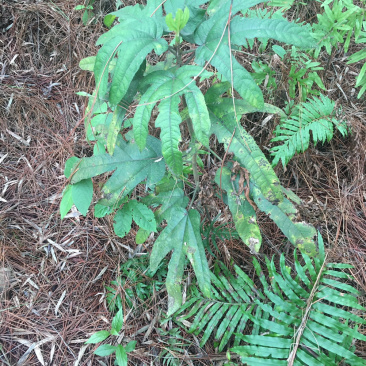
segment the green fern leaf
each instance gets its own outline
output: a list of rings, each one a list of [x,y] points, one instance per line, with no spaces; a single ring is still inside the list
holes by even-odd
[[[275,133],[276,137],[272,139],[272,142],[280,141],[284,144],[271,148],[271,155],[274,157],[272,165],[276,166],[281,159],[283,166],[286,166],[289,161],[297,152],[302,153],[308,149],[310,141],[310,131],[312,134],[315,145],[319,141],[323,142],[332,140],[334,130],[334,126],[344,137],[349,132],[346,123],[338,120],[335,116],[335,102],[320,94],[320,99],[316,98],[307,102],[302,103],[291,117],[290,119],[283,120],[280,125],[276,127]]]
[[[365,365],[364,361],[357,357],[349,346],[353,339],[366,340],[366,336],[358,332],[356,327],[350,327],[350,321],[365,325],[366,320],[359,317],[352,312],[339,308],[338,306],[362,310],[366,310],[356,302],[357,291],[350,285],[338,281],[330,282],[323,249],[323,243],[319,233],[320,255],[314,260],[303,254],[303,258],[307,257],[305,265],[300,264],[295,253],[295,261],[297,272],[294,276],[291,272],[291,267],[287,266],[284,255],[280,256],[280,272],[276,269],[274,260],[265,259],[271,283],[269,285],[256,258],[252,260],[263,287],[263,293],[254,286],[254,282],[239,268],[235,266],[236,277],[222,264],[215,265],[215,275],[211,273],[212,299],[208,299],[193,290],[194,296],[176,313],[175,320],[179,323],[184,320],[195,317],[188,331],[202,336],[200,345],[203,346],[212,335],[220,342],[219,351],[221,351],[235,334],[234,347],[229,350],[240,355],[243,363],[250,365],[287,365],[290,358],[294,356],[294,365],[337,365],[342,360],[348,365]],[[238,331],[241,322],[247,325],[248,319],[252,327],[251,334],[243,334],[244,326]],[[303,274],[297,274],[300,267]],[[320,262],[320,266],[316,265],[316,260]],[[299,346],[294,348],[295,343]],[[183,314],[190,309],[187,314]]]
[[[210,287],[209,270],[199,228],[200,226],[200,216],[198,212],[194,210],[187,211],[181,208],[177,208],[174,214],[168,222],[167,226],[161,233],[154,245],[150,259],[150,267],[152,272],[156,271],[160,263],[169,252],[173,250],[172,256],[168,268],[168,272],[166,282],[167,291],[169,296],[168,307],[168,314],[172,314],[181,306],[182,300],[181,283],[186,257],[189,259],[194,270],[201,291],[208,297],[210,297]]]
[[[193,316],[195,317],[188,332],[198,334],[204,332],[199,346],[203,347],[211,335],[214,335],[216,340],[220,340],[219,351],[222,351],[234,334],[243,330],[253,310],[252,299],[258,297],[253,292],[252,283],[250,279],[247,281],[240,281],[230,274],[223,264],[217,263],[217,271],[223,271],[224,275],[215,275],[211,273],[212,300],[202,295],[194,297],[187,307],[186,303],[176,314],[176,321],[179,323],[184,320]],[[178,316],[187,309],[191,309],[185,316]],[[242,283],[250,286],[247,287],[242,285]]]
[[[287,351],[281,357],[277,357],[273,354],[268,357],[283,358],[282,362],[286,362],[291,354],[293,327],[300,329],[301,335],[300,346],[293,355],[295,362],[300,361],[310,365],[335,365],[332,359],[339,357],[345,359],[348,365],[363,365],[362,361],[349,350],[343,346],[345,339],[350,336],[359,339],[366,339],[366,337],[339,320],[339,318],[361,322],[365,321],[351,313],[337,308],[337,304],[357,309],[364,310],[357,302],[356,298],[345,292],[350,289],[337,281],[330,283],[326,274],[326,267],[323,260],[320,267],[316,268],[315,263],[307,263],[303,268],[295,257],[297,264],[296,269],[302,268],[302,275],[294,278],[290,276],[289,268],[285,266],[285,260],[283,254],[280,262],[281,272],[277,272],[273,261],[268,263],[272,279],[272,286],[275,282],[280,291],[281,296],[270,296],[273,302],[272,309],[267,308],[269,304],[259,304],[265,312],[269,312],[275,320],[265,320],[251,317],[252,321],[259,324],[264,333],[266,329],[272,334],[276,334],[276,337],[252,335],[241,336],[239,338],[252,346],[241,346],[231,349],[242,356],[242,362],[246,362],[250,365],[261,364],[269,364],[265,358],[266,351],[259,355],[256,347],[261,346],[269,347],[269,351],[273,352],[273,347]],[[291,303],[290,310],[283,306],[283,301]],[[299,281],[305,277],[306,291]],[[284,327],[288,327],[289,335],[283,334]],[[309,277],[305,274],[310,267],[312,270]],[[274,324],[282,324],[282,328],[277,329]],[[341,288],[342,294],[336,289]],[[355,293],[353,287],[350,293]],[[276,314],[276,307],[280,314]],[[305,320],[307,324],[302,328]],[[269,287],[265,292],[267,296]],[[287,317],[282,313],[287,312]]]
[[[85,179],[115,170],[115,171],[109,179],[104,185],[102,189],[104,197],[99,203],[111,206],[121,198],[124,197],[142,181],[147,179],[147,184],[151,185],[155,184],[161,180],[165,173],[165,164],[161,156],[161,143],[153,137],[149,136],[149,147],[140,152],[138,147],[134,142],[127,143],[121,137],[117,141],[113,157],[107,153],[81,159],[71,180],[73,184]]]

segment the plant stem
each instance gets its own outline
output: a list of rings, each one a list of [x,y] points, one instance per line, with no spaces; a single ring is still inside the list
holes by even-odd
[[[191,209],[199,188],[199,177],[197,161],[197,150],[194,146],[195,151],[193,152],[192,161],[192,167],[194,180],[195,184],[195,188],[193,194],[189,207],[189,209]],[[195,136],[192,121],[190,117],[188,117],[186,121],[187,123],[188,130],[191,138],[191,142],[195,145]],[[187,105],[184,97],[184,95],[182,99],[184,108],[187,108]]]
[[[334,48],[335,50],[334,46],[332,46],[330,55],[329,56],[328,61],[324,70],[323,75],[325,76],[326,73],[332,60],[333,56]]]

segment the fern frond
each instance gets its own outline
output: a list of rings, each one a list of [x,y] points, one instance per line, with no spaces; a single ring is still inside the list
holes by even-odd
[[[320,141],[322,142],[329,141],[333,138],[334,127],[344,136],[348,134],[348,129],[346,123],[337,119],[336,117],[335,102],[320,94],[320,99],[316,98],[300,104],[289,119],[283,119],[274,132],[276,137],[271,140],[273,142],[280,141],[284,144],[271,148],[271,154],[274,158],[272,164],[274,167],[281,160],[285,167],[295,154],[304,152],[308,149],[310,141],[310,131],[312,134],[314,144]]]
[[[250,315],[254,308],[254,299],[264,297],[260,292],[256,293],[255,286],[251,279],[237,267],[238,277],[234,277],[223,264],[218,262],[217,267],[218,275],[210,273],[212,294],[210,299],[202,295],[195,289],[193,297],[180,308],[176,314],[176,320],[179,325],[187,324],[186,320],[194,316],[194,321],[190,324],[188,332],[193,333],[197,335],[203,332],[203,336],[199,346],[203,347],[212,334],[219,343],[219,351],[221,352],[228,343],[233,334],[243,332]]]
[[[203,335],[201,342],[202,347],[212,334],[219,343],[220,352],[227,345],[231,337],[235,337],[234,347],[229,350],[240,355],[243,363],[251,366],[260,365],[286,365],[290,364],[299,365],[336,365],[340,362],[349,365],[365,365],[365,361],[355,355],[351,345],[353,339],[366,340],[366,336],[358,332],[357,324],[366,324],[366,320],[358,316],[355,311],[365,310],[357,301],[358,291],[349,284],[342,281],[351,277],[343,271],[350,265],[327,263],[322,239],[319,233],[319,255],[313,259],[303,253],[301,262],[295,250],[294,262],[295,274],[292,267],[287,266],[284,255],[280,257],[279,269],[277,269],[274,260],[265,259],[270,282],[268,282],[257,259],[253,260],[256,273],[262,285],[262,290],[256,288],[253,281],[239,268],[235,266],[236,276],[232,275],[224,265],[217,267],[218,274],[210,274],[213,286],[212,299],[207,299],[194,290],[194,295],[177,313],[176,321],[187,324],[186,320],[195,317],[188,331]],[[243,334],[244,328],[251,325],[251,334]]]

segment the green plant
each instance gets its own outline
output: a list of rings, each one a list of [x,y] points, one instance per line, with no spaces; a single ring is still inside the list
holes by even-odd
[[[115,281],[111,281],[111,286],[106,286],[107,293],[106,298],[110,312],[114,312],[118,309],[123,308],[121,292],[126,305],[130,308],[135,308],[152,298],[154,291],[158,292],[162,287],[167,273],[166,266],[161,265],[155,274],[155,279],[151,278],[154,277],[149,269],[149,258],[145,256],[131,258],[120,266],[120,275]]]
[[[315,86],[325,91],[326,89],[317,71],[323,70],[323,68],[319,62],[311,60],[307,54],[299,51],[298,47],[292,46],[290,50],[286,50],[282,47],[278,45],[273,45],[272,48],[275,53],[280,57],[282,66],[283,78],[286,80],[285,85],[286,90],[288,90],[288,94],[291,99],[299,98],[300,101],[306,101],[309,95],[318,95],[321,93],[313,87]],[[278,90],[277,89],[276,71],[271,68],[271,66],[261,61],[253,61],[251,65],[254,71],[255,72],[251,74],[259,86],[264,82],[266,88],[272,89],[272,91]]]
[[[246,186],[241,180],[235,193],[231,192],[231,183],[227,184],[226,152],[221,158],[221,166],[217,174],[216,183],[230,194],[229,207],[234,217],[236,228],[243,242],[255,252],[259,250],[262,241],[253,205],[270,215],[292,244],[312,255],[316,255],[316,230],[309,225],[297,221],[294,206],[285,196],[290,194],[281,185],[270,164],[254,140],[239,123],[242,114],[258,111],[283,114],[282,110],[264,102],[262,92],[250,74],[232,55],[231,47],[240,47],[250,39],[260,36],[291,44],[297,47],[310,48],[314,43],[309,27],[301,26],[283,19],[263,19],[234,16],[239,12],[262,2],[257,0],[247,2],[224,0],[201,1],[169,0],[163,3],[159,0],[149,0],[146,6],[129,6],[112,13],[119,22],[99,38],[97,45],[103,45],[96,56],[82,60],[81,67],[95,72],[96,90],[89,98],[85,122],[87,139],[95,143],[93,156],[80,159],[73,157],[66,163],[65,174],[70,184],[66,187],[60,208],[61,216],[65,216],[73,204],[85,215],[92,201],[93,189],[91,178],[113,172],[101,189],[100,198],[94,208],[96,217],[114,214],[116,234],[122,237],[128,233],[133,219],[143,230],[142,238],[151,233],[160,233],[155,241],[150,258],[150,268],[154,273],[167,254],[172,252],[166,282],[169,299],[169,315],[178,309],[182,301],[181,282],[187,258],[192,265],[200,288],[209,297],[211,292],[209,269],[200,231],[201,215],[194,207],[200,184],[199,161],[201,152],[214,153],[210,147],[210,136],[214,134],[227,152],[233,152],[235,161],[246,178]],[[185,151],[181,150],[181,128],[188,137],[190,147]],[[197,83],[209,78],[212,85],[204,95]],[[237,193],[244,207],[231,199]],[[216,76],[207,70],[209,64],[217,70]],[[199,6],[207,3],[208,7],[205,11]],[[141,183],[145,189],[135,190]],[[165,13],[172,16],[163,17],[163,7]],[[154,123],[149,123],[153,113]],[[189,175],[193,175],[193,184]]]
[[[313,88],[314,85],[317,85],[320,89],[325,90],[326,89],[318,73],[319,70],[323,70],[323,67],[320,66],[320,62],[313,61],[304,53],[299,51],[296,47],[293,46],[291,52],[289,59],[289,62],[291,66],[288,76],[289,92],[290,98],[295,98],[298,92],[300,102],[301,101],[306,101],[309,95],[320,95],[319,91]]]
[[[202,225],[201,231],[204,238],[203,243],[206,250],[214,257],[216,257],[211,250],[210,245],[210,241],[218,252],[219,250],[216,239],[222,240],[222,241],[234,239],[240,239],[240,235],[235,229],[228,227],[228,223],[218,224],[220,225],[215,226],[219,219],[221,215],[220,213],[212,220],[211,220],[209,224],[204,227]],[[223,197],[226,204],[227,202],[226,197]]]
[[[179,328],[173,328],[165,332],[163,329],[158,329],[159,336],[158,341],[159,341],[159,345],[162,349],[158,357],[161,361],[163,365],[174,366],[181,366],[181,361],[179,357],[184,356],[186,352],[190,345],[190,343],[182,336]]]
[[[334,50],[337,49],[338,43],[343,44],[344,52],[347,53],[352,38],[357,43],[365,42],[365,32],[361,30],[366,28],[366,0],[360,0],[361,6],[356,6],[352,0],[326,0],[322,5],[325,13],[317,15],[318,19],[318,23],[313,25],[315,38],[318,38],[319,46],[315,51],[315,57],[318,57],[323,47],[324,47],[330,56],[326,68],[327,69],[332,59]],[[366,77],[365,79],[366,66],[364,65],[361,69],[356,81],[356,87],[362,86],[357,97],[360,98],[366,89]],[[365,58],[365,52],[362,50],[348,57],[350,63],[358,62]]]
[[[277,85],[275,76],[276,72],[270,68],[270,66],[266,64],[261,61],[253,61],[251,65],[254,71],[252,75],[257,84],[260,85],[264,82],[266,87],[271,88],[274,90],[277,90]]]
[[[276,166],[281,159],[284,168],[296,153],[303,153],[308,149],[310,141],[310,132],[314,143],[320,142],[330,141],[333,137],[335,127],[345,137],[348,133],[348,128],[345,121],[338,119],[337,112],[335,106],[335,102],[320,94],[320,98],[314,98],[308,101],[295,106],[288,117],[282,118],[280,123],[274,131],[276,137],[271,140],[273,142],[282,142],[282,144],[271,149],[271,153],[273,157],[273,165]]]
[[[351,37],[354,35],[356,41],[357,41],[362,29],[362,25],[365,18],[366,12],[365,8],[360,7],[354,4],[352,0],[325,0],[322,5],[325,13],[317,15],[318,23],[313,25],[315,37],[319,40],[319,46],[315,51],[315,57],[318,57],[323,46],[329,55],[332,55],[333,48],[337,46],[339,43],[344,44],[344,51],[347,52],[351,41]],[[366,4],[365,0],[361,0],[361,3]]]
[[[361,87],[361,88],[357,96],[358,98],[362,98],[361,97],[366,90],[366,49],[364,44],[364,48],[348,57],[348,62],[346,63],[350,64],[358,62],[365,60],[365,61],[356,79],[356,83],[355,87]],[[362,43],[366,44],[366,21],[364,21],[363,24],[363,30],[360,34],[360,36],[357,40],[356,43]]]
[[[274,260],[265,259],[267,270],[269,274],[270,284],[266,279],[262,268],[257,259],[253,258],[254,267],[261,286],[259,287],[239,267],[235,266],[236,277],[221,262],[215,265],[215,273],[210,273],[213,286],[212,297],[208,298],[192,286],[191,298],[174,314],[175,321],[182,326],[188,324],[187,320],[192,318],[188,332],[202,335],[200,346],[203,346],[212,335],[220,352],[233,340],[233,346],[229,351],[241,355],[241,360],[244,364],[252,366],[261,365],[336,365],[341,363],[351,365],[365,365],[365,361],[355,355],[352,343],[354,339],[365,341],[366,337],[357,331],[359,324],[366,324],[366,320],[356,315],[355,310],[361,312],[365,310],[357,301],[358,291],[344,280],[352,281],[352,277],[344,271],[353,266],[341,263],[327,263],[322,239],[319,234],[319,255],[312,259],[304,253],[299,257],[295,249],[294,262],[291,267],[282,253],[279,262],[280,271],[276,269]],[[252,329],[249,335],[244,335],[244,330]]]
[[[86,3],[88,5],[78,5],[73,9],[76,10],[84,10],[84,12],[82,16],[82,20],[84,25],[87,25],[88,21],[94,17],[93,6],[95,0],[87,0]]]
[[[94,352],[94,354],[104,357],[109,356],[115,353],[115,365],[122,366],[127,366],[127,360],[128,362],[127,354],[135,349],[136,341],[131,341],[126,345],[119,344],[116,346],[109,344],[104,344],[99,346]],[[112,335],[118,337],[121,330],[123,326],[123,311],[121,307],[117,312],[112,321],[111,328],[110,330],[102,330],[95,333],[84,343],[88,344],[94,344],[102,342]]]

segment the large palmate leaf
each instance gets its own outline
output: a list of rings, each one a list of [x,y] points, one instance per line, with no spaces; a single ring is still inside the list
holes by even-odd
[[[232,179],[232,175],[230,170],[227,166],[222,169],[217,169],[215,181],[221,188],[227,192],[227,196],[229,208],[232,214],[236,230],[245,244],[255,253],[259,252],[262,240],[261,233],[256,221],[256,214],[254,209],[248,201],[244,192],[240,192],[240,189],[244,189],[244,186],[239,188],[239,184]]]
[[[172,314],[181,306],[182,300],[181,284],[185,263],[185,258],[188,258],[194,270],[201,291],[208,297],[210,297],[210,282],[209,269],[200,233],[200,214],[195,210],[189,210],[188,213],[185,209],[177,207],[174,213],[168,221],[168,225],[161,233],[154,245],[150,259],[150,267],[153,273],[157,270],[160,263],[170,251],[173,251],[168,268],[168,272],[166,280],[166,286],[169,297],[168,308],[169,306],[168,314]]]
[[[147,18],[143,23],[134,21],[133,26],[123,24],[115,31],[116,26],[106,34],[113,31],[112,35],[109,36],[97,55],[94,67],[95,78],[99,97],[104,99],[108,86],[108,68],[109,64],[117,53],[118,57],[118,62],[113,70],[113,74],[109,97],[109,102],[113,105],[117,105],[126,93],[133,78],[148,54],[154,49],[157,54],[163,53],[167,48],[167,42],[161,38],[164,29],[153,18]]]
[[[143,180],[147,179],[146,185],[153,185],[160,181],[165,172],[165,164],[161,154],[161,142],[154,137],[148,136],[149,146],[141,152],[136,144],[131,142],[125,142],[122,138],[118,139],[113,156],[106,153],[90,157],[84,158],[78,163],[77,169],[71,179],[71,183],[76,183],[82,180],[115,170],[115,171],[102,188],[103,198],[100,203],[107,206],[115,203],[121,198],[127,195],[138,184]]]
[[[284,19],[267,19],[234,17],[230,23],[230,44],[229,39],[228,31],[223,35],[225,28],[228,24],[230,8],[233,16],[240,10],[244,10],[259,3],[264,2],[255,0],[243,2],[239,1],[221,1],[209,10],[212,15],[209,19],[200,25],[195,34],[195,41],[199,46],[196,51],[196,57],[195,62],[202,66],[207,60],[224,76],[227,81],[233,80],[234,87],[243,98],[245,100],[255,107],[261,108],[264,104],[262,93],[254,80],[248,71],[237,62],[234,56],[230,58],[230,53],[229,44],[234,45],[247,45],[247,39],[258,37],[272,38],[279,41],[295,45],[299,47],[309,48],[314,46],[314,41],[309,29],[305,27],[301,27]]]
[[[173,69],[156,71],[148,75],[143,82],[142,87],[150,85],[143,95],[137,108],[133,119],[134,137],[141,150],[146,146],[146,138],[148,134],[148,124],[150,120],[152,110],[157,102],[161,100],[159,107],[159,113],[156,123],[156,127],[161,127],[161,135],[163,154],[169,167],[177,174],[180,174],[183,168],[181,152],[178,149],[178,144],[181,138],[179,126],[181,119],[178,106],[180,101],[179,95],[185,94],[189,113],[198,141],[207,146],[208,142],[210,125],[210,120],[207,108],[202,93],[192,80],[201,70],[198,66],[182,66],[179,70]],[[206,72],[200,77],[207,77],[211,74]]]

